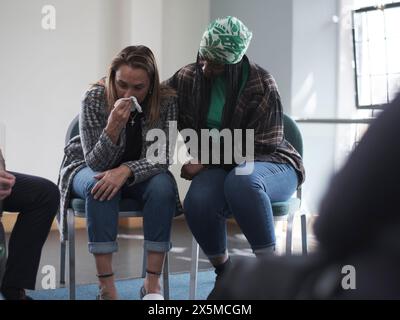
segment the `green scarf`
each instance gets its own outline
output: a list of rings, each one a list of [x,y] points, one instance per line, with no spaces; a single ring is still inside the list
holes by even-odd
[[[204,33],[200,43],[200,47],[199,51],[202,58],[224,64],[235,64],[241,61],[249,46],[252,37],[252,33],[240,20],[235,17],[228,16],[226,17],[217,19],[209,25]]]

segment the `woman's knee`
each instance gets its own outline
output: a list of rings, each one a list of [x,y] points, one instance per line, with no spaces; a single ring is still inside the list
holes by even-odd
[[[184,200],[184,208],[185,216],[190,219],[192,218],[196,220],[201,219],[199,220],[206,221],[210,218],[220,215],[222,216],[225,214],[226,204],[223,192],[219,191],[212,192],[211,190],[203,192],[199,192],[199,190],[193,189],[189,189]]]
[[[144,197],[148,200],[148,199],[155,198],[162,201],[175,202],[176,198],[175,189],[176,189],[174,179],[170,174],[166,173],[161,173],[152,177],[148,182],[145,193]]]
[[[260,180],[255,176],[251,174],[249,175],[236,175],[233,169],[227,176],[225,180],[224,187],[224,194],[227,199],[235,198],[239,197],[240,198],[247,192],[250,190],[256,190],[262,188],[262,184]]]
[[[94,171],[88,167],[84,167],[74,176],[73,181],[73,190],[75,194],[83,198],[86,198],[91,195],[92,190],[99,180],[95,178],[97,172]]]
[[[95,186],[99,180],[93,177],[90,177],[89,179],[88,177],[84,183],[84,187],[85,195],[90,197],[92,190]]]

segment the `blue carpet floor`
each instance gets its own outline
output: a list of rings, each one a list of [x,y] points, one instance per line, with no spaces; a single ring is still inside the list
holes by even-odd
[[[187,300],[189,296],[189,273],[181,273],[179,274],[170,274],[170,299],[175,300]],[[139,290],[143,283],[143,279],[130,279],[128,280],[120,280],[116,281],[116,285],[120,300],[139,300]],[[214,285],[215,275],[213,271],[202,271],[198,275],[196,299],[201,300],[205,300]],[[58,288],[60,289],[48,290],[43,290],[29,291],[26,293],[36,300],[68,300],[68,288]],[[76,294],[77,300],[94,300],[98,291],[98,287],[95,283],[90,285],[78,285],[77,287]]]

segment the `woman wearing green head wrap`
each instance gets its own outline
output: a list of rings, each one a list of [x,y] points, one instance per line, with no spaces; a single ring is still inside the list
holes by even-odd
[[[283,131],[283,114],[281,102],[275,81],[269,73],[257,65],[250,62],[245,53],[249,46],[252,34],[240,20],[234,17],[226,17],[210,23],[202,38],[196,63],[188,65],[179,70],[166,83],[178,91],[179,116],[178,125],[180,129],[195,129],[199,134],[201,129],[215,129],[219,130],[254,129],[254,157],[251,163],[254,169],[248,174],[238,176],[236,169],[245,167],[250,162],[239,163],[231,158],[223,158],[220,164],[206,164],[201,156],[205,149],[194,156],[191,145],[190,152],[195,159],[201,159],[200,163],[187,163],[182,168],[181,177],[192,181],[184,202],[185,214],[190,228],[202,249],[216,269],[217,281],[230,265],[226,242],[226,218],[230,216],[234,217],[250,244],[254,253],[258,256],[273,252],[275,247],[275,237],[271,202],[288,200],[298,187],[304,180],[304,170],[301,157],[297,152],[285,139]],[[225,147],[232,147],[225,140]],[[250,149],[248,144],[245,148]]]

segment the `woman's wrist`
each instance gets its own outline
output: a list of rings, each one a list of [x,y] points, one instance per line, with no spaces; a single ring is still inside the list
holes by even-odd
[[[126,165],[122,164],[119,168],[126,178],[130,178],[132,176],[132,172],[130,168]]]
[[[121,129],[117,128],[119,127],[111,126],[107,125],[105,129],[105,131],[108,136],[112,141],[115,144],[119,143],[118,142]]]

